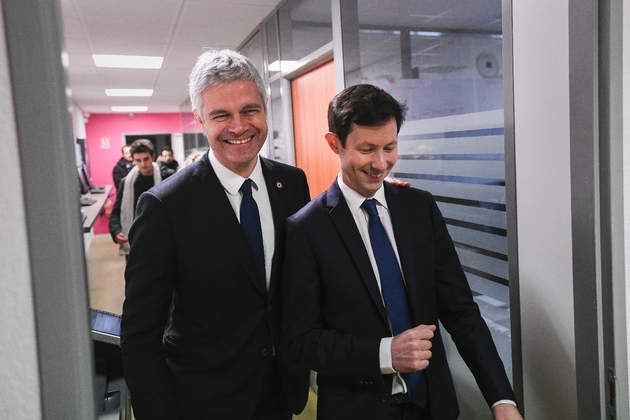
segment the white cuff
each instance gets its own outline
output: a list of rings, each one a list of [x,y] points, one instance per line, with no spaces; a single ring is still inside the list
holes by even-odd
[[[498,401],[491,406],[491,409],[501,404],[509,404],[515,406],[517,406],[516,402],[515,402],[511,400],[501,400],[499,401]]]
[[[392,365],[391,344],[393,337],[386,337],[381,339],[379,350],[380,370],[382,374],[391,374],[396,373]]]

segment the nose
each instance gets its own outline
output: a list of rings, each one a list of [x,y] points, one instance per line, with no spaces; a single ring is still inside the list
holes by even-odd
[[[230,119],[230,123],[228,127],[228,130],[233,133],[239,134],[247,130],[248,126],[247,118],[240,114],[236,114]]]
[[[387,169],[387,162],[385,156],[385,154],[381,151],[379,151],[374,153],[372,163],[372,167],[377,170],[379,171],[383,171]]]

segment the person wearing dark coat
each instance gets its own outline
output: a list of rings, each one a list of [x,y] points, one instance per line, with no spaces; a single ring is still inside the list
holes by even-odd
[[[132,156],[130,152],[130,145],[124,145],[121,150],[122,156],[117,163],[113,169],[113,177],[114,187],[118,188],[121,180],[130,172],[133,166],[133,160]]]
[[[281,334],[281,270],[284,253],[284,222],[310,199],[306,177],[301,169],[260,157],[259,153],[268,135],[265,87],[259,73],[249,59],[234,51],[207,51],[200,56],[191,74],[189,88],[194,115],[206,134],[210,148],[201,158],[142,195],[137,204],[136,218],[128,235],[131,247],[125,275],[126,283],[121,329],[121,347],[125,380],[129,388],[134,415],[137,420],[174,419],[258,419],[289,420],[302,411],[308,398],[309,370],[292,362],[286,355]]]
[[[109,219],[109,228],[113,241],[119,245],[119,251],[120,255],[127,255],[129,251],[128,236],[130,228],[135,216],[136,204],[140,195],[163,180],[162,172],[158,164],[154,162],[155,156],[154,149],[150,140],[144,139],[140,139],[133,142],[130,148],[130,152],[134,163],[135,164],[129,173],[121,180],[117,189],[117,193],[116,200]]]
[[[397,187],[383,182],[398,159],[398,132],[404,119],[406,107],[380,88],[362,83],[343,90],[331,101],[328,112],[329,132],[325,136],[332,151],[339,155],[341,172],[330,188],[288,219],[283,284],[283,334],[289,357],[317,372],[318,393],[317,416],[318,420],[388,420],[393,419],[436,420],[456,420],[459,416],[457,400],[438,321],[445,327],[474,376],[495,420],[523,420],[515,404],[515,396],[489,330],[475,302],[443,218],[431,194],[415,188]]]
[[[173,173],[177,172],[179,168],[179,163],[174,158],[173,150],[167,147],[162,149],[159,157],[158,158],[158,162],[161,167],[167,169]]]

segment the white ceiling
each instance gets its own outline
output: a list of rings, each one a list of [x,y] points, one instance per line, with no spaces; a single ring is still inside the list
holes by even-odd
[[[73,102],[83,111],[89,113],[111,113],[111,106],[122,105],[148,105],[148,112],[179,112],[181,105],[188,101],[187,89],[188,75],[204,48],[237,48],[282,0],[60,0],[62,14],[65,48],[69,56],[68,78]],[[92,54],[114,54],[162,56],[165,60],[160,70],[96,68],[92,59]],[[153,97],[137,98],[106,97],[105,88],[143,88],[154,89]]]
[[[73,102],[83,111],[89,113],[111,113],[111,105],[147,105],[149,113],[179,112],[182,105],[188,107],[187,83],[189,74],[197,58],[205,48],[237,48],[283,0],[60,0],[63,22],[65,49],[69,56],[68,76]],[[361,0],[360,20],[363,24],[390,27],[413,27],[419,30],[430,30],[479,33],[501,33],[501,0],[477,0],[465,2],[458,0],[398,0],[391,2],[380,0]],[[91,54],[117,54],[163,56],[165,62],[160,70],[96,68]],[[310,0],[306,2],[294,1],[291,18],[297,22],[330,22],[330,16],[320,14],[331,0]],[[105,88],[137,88],[154,89],[153,97],[137,98],[106,97]]]

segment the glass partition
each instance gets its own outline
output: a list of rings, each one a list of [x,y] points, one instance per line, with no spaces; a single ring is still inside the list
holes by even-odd
[[[332,41],[332,25],[331,4],[330,0],[289,0],[278,11],[280,47],[280,61],[282,73],[287,73],[295,69],[296,62]],[[270,61],[270,71],[275,62]]]
[[[279,64],[280,60],[280,56],[278,32],[277,12],[265,22],[266,51],[267,55],[267,63],[277,63],[273,66],[267,65],[267,73],[270,79],[274,75],[279,73],[280,68]]]
[[[244,55],[248,57],[252,61],[254,65],[261,75],[264,75],[263,48],[261,35],[259,31],[258,31],[240,48],[240,52]]]

